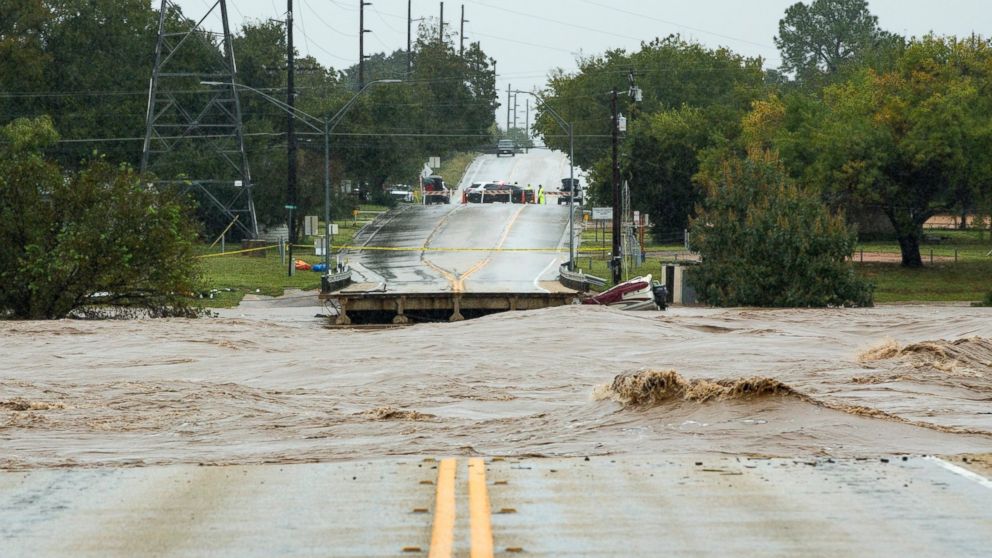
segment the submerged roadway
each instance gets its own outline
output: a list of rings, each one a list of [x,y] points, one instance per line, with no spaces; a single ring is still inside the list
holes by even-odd
[[[541,149],[519,154],[513,157],[481,156],[471,164],[454,194],[451,205],[408,205],[392,211],[369,226],[358,237],[349,257],[359,289],[404,293],[444,292],[455,293],[544,293],[560,288],[557,282],[558,267],[568,259],[568,207],[557,205],[557,198],[549,194],[546,205],[497,203],[485,204],[461,204],[462,192],[474,182],[505,181],[536,189],[541,185],[549,192],[557,191],[563,178],[569,176],[568,159],[562,154]]]
[[[415,321],[456,320],[510,310],[530,310],[575,303],[577,293],[559,283],[559,267],[569,260],[569,207],[559,204],[557,194],[563,178],[569,177],[568,160],[562,153],[539,149],[509,157],[481,155],[469,166],[461,183],[448,185],[453,191],[450,204],[403,205],[386,213],[360,231],[346,253],[353,283],[322,295],[322,299],[336,304],[335,324],[347,326],[357,322],[406,324]],[[497,203],[462,203],[466,189],[473,184],[500,181],[536,190],[543,186],[548,195],[545,204]]]

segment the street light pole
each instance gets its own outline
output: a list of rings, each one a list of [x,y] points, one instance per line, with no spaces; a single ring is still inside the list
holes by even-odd
[[[567,132],[569,140],[569,157],[570,169],[569,182],[570,186],[569,207],[569,252],[568,269],[574,272],[575,264],[574,205],[574,201],[576,193],[576,188],[574,176],[574,138],[573,125],[565,121],[563,117],[552,108],[544,102],[542,98],[533,92],[520,90],[508,91],[508,97],[510,93],[516,94],[523,93],[533,96],[538,104],[544,108],[553,118],[562,129]]]
[[[325,201],[324,205],[325,229],[323,233],[324,243],[324,252],[325,274],[330,276],[331,230],[331,210],[330,151],[330,137],[333,130],[362,94],[375,84],[399,83],[403,80],[390,79],[371,81],[358,92],[335,114],[321,119],[307,113],[293,106],[250,86],[234,83],[233,87],[249,90],[274,104],[292,117],[302,122],[310,128],[324,135],[324,173]],[[229,86],[233,84],[219,82],[201,81],[201,85],[220,86]]]

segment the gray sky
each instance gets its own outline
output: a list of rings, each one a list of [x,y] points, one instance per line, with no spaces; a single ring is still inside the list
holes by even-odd
[[[530,89],[542,86],[549,71],[558,67],[573,70],[577,53],[596,54],[612,48],[638,49],[639,43],[676,32],[711,47],[724,46],[747,56],[762,56],[769,67],[779,66],[779,57],[773,42],[780,17],[795,0],[695,0],[689,1],[651,0],[450,0],[445,2],[445,21],[451,24],[450,30],[457,33],[461,6],[465,5],[467,41],[480,41],[484,50],[498,61],[498,87],[504,91],[510,82],[515,89]],[[987,0],[869,0],[870,8],[884,29],[908,36],[918,36],[931,31],[947,35],[989,34],[992,29],[992,10]],[[355,63],[358,56],[359,0],[294,0],[297,48],[303,55],[310,54],[323,64],[342,69]],[[366,52],[379,52],[406,48],[407,0],[372,0],[374,4],[366,9]],[[286,10],[286,0],[229,0],[229,14],[235,28],[245,19],[281,19]],[[174,0],[190,18],[201,18],[213,0]],[[439,16],[439,1],[413,0],[413,18]],[[219,19],[206,24],[219,28]]]

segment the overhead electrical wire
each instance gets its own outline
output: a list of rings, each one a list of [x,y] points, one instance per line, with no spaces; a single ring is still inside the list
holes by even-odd
[[[692,31],[758,47],[777,50],[775,46],[728,35],[696,27],[691,26],[645,14],[631,11],[611,5],[591,0],[579,0],[585,3],[621,13],[670,25],[683,28]]]

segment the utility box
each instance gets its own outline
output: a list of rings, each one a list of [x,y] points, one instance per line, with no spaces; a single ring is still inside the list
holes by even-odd
[[[668,291],[668,301],[670,304],[685,305],[694,305],[698,304],[698,297],[696,291],[686,280],[687,272],[692,266],[683,264],[664,264],[663,268],[664,272],[664,283]]]

